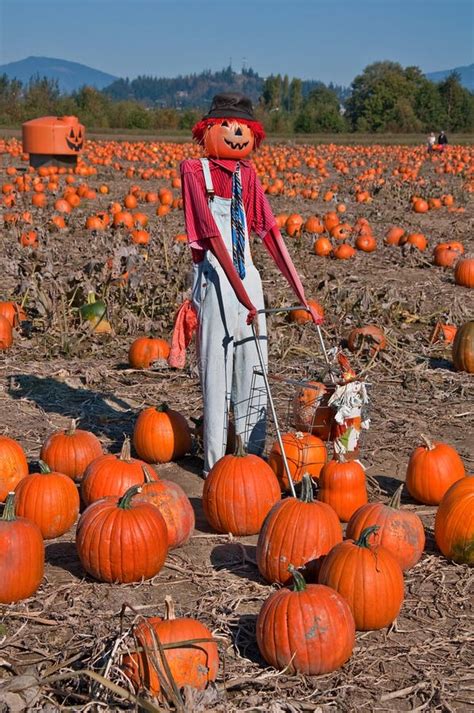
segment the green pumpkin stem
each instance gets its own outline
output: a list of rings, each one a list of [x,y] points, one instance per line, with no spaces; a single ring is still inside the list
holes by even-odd
[[[288,570],[291,574],[293,578],[294,582],[294,587],[293,591],[297,592],[306,591],[306,582],[302,574],[291,564],[288,566]]]
[[[430,438],[423,434],[420,434],[420,437],[424,444],[430,451],[434,449],[434,445]]]
[[[173,599],[170,595],[166,595],[165,598],[165,607],[166,611],[165,616],[165,620],[170,621],[168,620],[173,620],[176,618],[175,611],[175,604]]]
[[[305,503],[310,503],[314,502],[313,489],[313,485],[311,477],[308,473],[305,473],[302,478],[301,489],[299,500]]]
[[[47,463],[41,460],[37,461],[39,462],[40,473],[43,474],[47,474],[51,473],[51,470]]]
[[[142,485],[134,485],[127,490],[118,503],[118,507],[125,510],[130,509],[133,496],[138,493],[142,490]]]
[[[393,495],[392,496],[388,504],[388,506],[393,508],[396,509],[400,509],[401,501],[401,495],[404,487],[404,483],[402,483],[397,489]]]
[[[75,434],[76,429],[77,425],[77,419],[72,418],[71,420],[69,428],[65,431],[66,435],[67,435],[71,436]]]
[[[8,493],[8,495],[5,504],[1,520],[9,522],[16,520],[15,507],[15,493],[12,491]]]
[[[370,549],[370,544],[369,546],[368,538],[373,534],[377,532],[381,528],[377,525],[373,525],[366,528],[362,531],[358,539],[353,543],[357,546],[365,548]]]
[[[235,438],[236,440],[236,445],[234,453],[235,458],[236,457],[245,457],[247,454],[244,447],[242,438],[238,433]]]
[[[123,443],[120,454],[120,460],[125,462],[130,463],[131,459],[131,452],[130,437],[126,436]]]
[[[162,402],[160,406],[156,407],[156,410],[161,413],[166,413],[170,410],[168,405],[166,402]]]

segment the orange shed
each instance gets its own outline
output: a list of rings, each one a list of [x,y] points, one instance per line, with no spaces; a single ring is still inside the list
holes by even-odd
[[[56,117],[48,116],[31,120],[23,124],[22,131],[23,151],[30,155],[30,165],[37,167],[44,164],[57,162],[72,165],[77,164],[77,157],[83,148],[85,137],[85,129],[75,116],[68,116]]]

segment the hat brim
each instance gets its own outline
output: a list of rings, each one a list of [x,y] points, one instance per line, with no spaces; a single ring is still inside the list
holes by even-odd
[[[218,109],[211,111],[203,117],[203,119],[218,118],[230,118],[228,119],[235,118],[246,119],[250,121],[256,121],[255,117],[251,114],[247,112],[238,110],[233,110]]]

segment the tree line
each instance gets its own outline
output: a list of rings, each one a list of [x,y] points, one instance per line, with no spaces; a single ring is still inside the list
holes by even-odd
[[[256,113],[268,132],[294,134],[356,132],[383,133],[412,133],[443,130],[451,132],[469,132],[474,130],[474,94],[461,85],[459,76],[453,73],[440,83],[433,83],[426,78],[418,67],[403,67],[397,63],[385,61],[370,64],[354,80],[348,92],[343,88],[274,74],[262,82],[260,94],[256,101]],[[26,85],[5,75],[0,76],[0,125],[12,126],[41,115],[75,114],[87,127],[156,130],[189,130],[207,108],[212,94],[228,89],[225,79],[225,71],[230,79],[235,80],[228,71],[224,69],[209,88],[206,104],[193,107],[157,106],[148,101],[131,98],[120,99],[107,89],[100,91],[87,86],[69,95],[61,94],[56,81],[35,77]],[[246,70],[251,82],[258,76],[251,70]],[[141,83],[142,91],[146,96],[146,84]]]

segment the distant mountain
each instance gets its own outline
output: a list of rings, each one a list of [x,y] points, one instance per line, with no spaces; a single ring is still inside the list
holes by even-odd
[[[16,62],[0,65],[0,75],[6,74],[10,80],[15,78],[26,84],[35,76],[46,77],[57,81],[61,92],[69,93],[85,85],[92,86],[100,90],[114,82],[118,78],[113,75],[100,71],[79,63],[53,58],[32,56]]]
[[[440,82],[442,81],[453,72],[459,73],[461,84],[470,91],[474,91],[474,64],[466,66],[457,67],[453,69],[437,71],[437,72],[426,73],[425,76],[431,81],[436,82]]]

